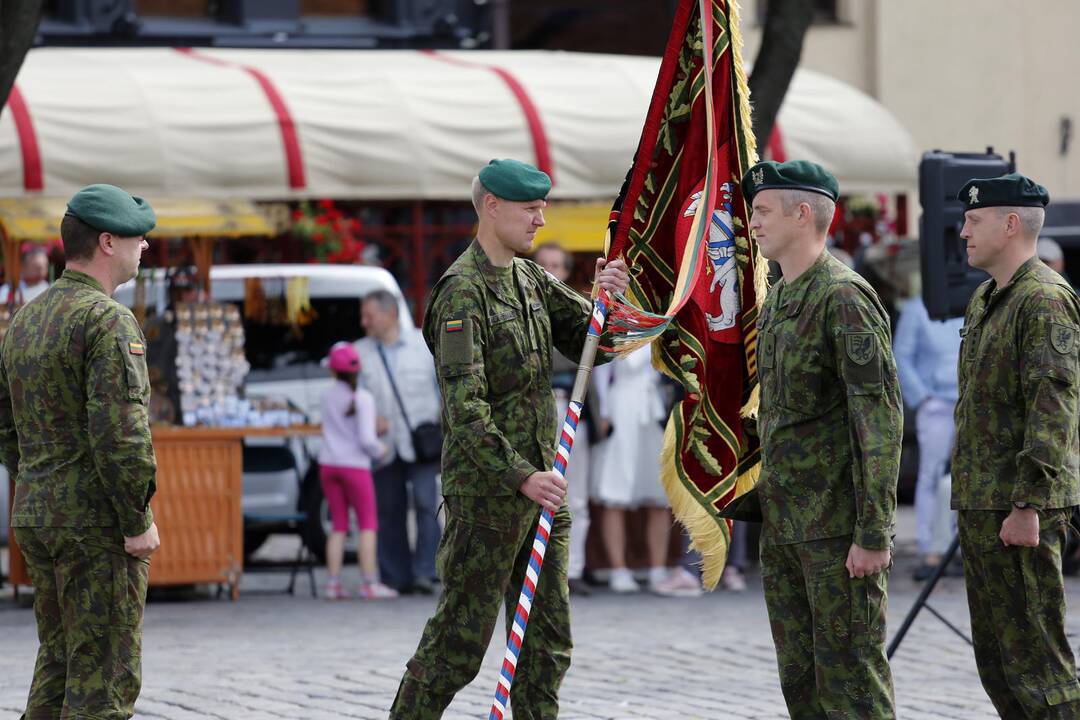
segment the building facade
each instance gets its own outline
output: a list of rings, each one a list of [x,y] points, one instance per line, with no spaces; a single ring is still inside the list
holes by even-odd
[[[1080,93],[1074,92],[1080,68],[1080,45],[1075,40],[1075,28],[1080,27],[1080,4],[1073,0],[1041,0],[1036,3],[1018,3],[1007,0],[904,0],[836,0],[818,3],[821,20],[812,26],[805,40],[801,66],[829,74],[864,91],[888,108],[912,134],[921,149],[980,152],[990,145],[1003,154],[1015,149],[1019,169],[1045,185],[1055,199],[1080,200]],[[763,3],[744,0],[742,10],[747,59],[752,60],[760,48]]]

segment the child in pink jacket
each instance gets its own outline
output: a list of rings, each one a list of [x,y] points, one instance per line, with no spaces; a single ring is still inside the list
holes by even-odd
[[[376,436],[374,399],[370,392],[356,386],[361,361],[353,346],[345,342],[338,342],[330,349],[329,366],[335,378],[333,385],[325,391],[321,399],[322,417],[322,442],[319,456],[321,485],[329,506],[333,529],[327,538],[326,559],[329,576],[325,596],[333,601],[347,597],[340,580],[344,551],[345,538],[349,528],[349,508],[355,512],[359,529],[358,558],[362,578],[358,593],[361,598],[380,599],[396,597],[398,593],[379,581],[376,559],[377,520],[374,487],[371,471],[372,460],[381,457],[386,449]]]

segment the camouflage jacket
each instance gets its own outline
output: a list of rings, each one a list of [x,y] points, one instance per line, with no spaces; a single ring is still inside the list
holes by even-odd
[[[16,480],[11,526],[16,527],[119,527],[126,537],[145,533],[153,519],[148,503],[155,490],[156,463],[148,423],[149,386],[143,334],[130,311],[106,295],[100,283],[84,274],[68,270],[46,292],[16,313],[0,347],[0,458]]]
[[[529,260],[517,258],[509,268],[492,267],[480,245],[474,241],[435,285],[424,319],[423,334],[435,360],[443,404],[443,420],[446,431],[442,460],[442,482],[445,495],[513,495],[532,472],[549,469],[554,457],[557,421],[551,381],[552,345],[568,357],[580,357],[591,312],[591,302]]]
[[[763,452],[762,472],[757,488],[763,518],[765,543],[782,544],[845,536],[865,549],[888,549],[893,533],[903,418],[899,387],[890,346],[889,319],[874,290],[860,277],[825,251],[815,264],[790,284],[781,281],[770,290],[759,321],[757,355],[761,392],[758,426]]]
[[[1027,502],[1041,508],[1062,508],[1080,504],[1078,433],[1080,382],[1078,375],[1078,350],[1080,339],[1080,300],[1062,277],[1034,257],[1021,266],[1007,285],[997,288],[992,279],[979,286],[966,311],[959,364],[960,397],[955,412],[957,432],[952,468],[952,508],[957,509],[1009,510],[1013,501]]]

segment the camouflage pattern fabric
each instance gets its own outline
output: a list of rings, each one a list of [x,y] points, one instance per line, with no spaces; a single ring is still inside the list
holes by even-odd
[[[444,592],[403,678],[390,717],[399,720],[438,719],[455,694],[477,675],[502,603],[514,612],[540,508],[518,490],[533,472],[550,469],[554,456],[557,423],[551,376],[553,346],[568,357],[580,357],[591,312],[591,303],[529,260],[517,259],[507,268],[493,267],[476,241],[452,265],[436,285],[423,324],[424,336],[434,356],[443,402],[444,445],[442,460],[442,480],[448,516],[437,559]],[[570,515],[565,506],[556,515],[526,639],[510,697],[516,719],[548,720],[558,716],[557,692],[570,661],[571,646],[566,572]]]
[[[390,720],[435,720],[441,717],[457,692],[476,678],[496,625],[500,605],[505,603],[507,628],[511,623],[530,554],[539,508],[521,494],[511,497],[450,496],[446,498],[447,525],[437,557],[437,568],[445,586],[434,615],[426,624],[418,649],[409,663],[390,712]],[[530,618],[528,629],[510,696],[515,720],[555,720],[558,716],[558,689],[570,664],[572,643],[569,625],[569,599],[566,578],[571,517],[565,503],[556,515]]]
[[[106,295],[98,282],[89,276],[68,270],[50,289],[16,313],[0,347],[0,459],[16,478],[11,527],[119,527],[126,537],[141,535],[153,521],[149,501],[154,492],[156,467],[148,421],[149,386],[143,334],[130,311]]]
[[[517,258],[508,269],[492,266],[475,240],[436,284],[423,323],[423,335],[435,359],[443,404],[443,424],[446,431],[442,460],[442,480],[444,495],[515,495],[525,478],[538,470],[549,470],[554,457],[557,421],[551,382],[552,345],[569,358],[580,357],[591,312],[591,303],[531,261]],[[598,364],[610,358],[598,353]]]
[[[1073,655],[1065,630],[1066,602],[1062,572],[1062,557],[1068,530],[1069,510],[1048,511],[1040,514],[1040,545],[1036,547],[1004,546],[998,535],[1008,511],[960,510],[959,527],[976,661],[982,683],[1000,716],[1012,720],[1074,720],[1080,717],[1080,692]]]
[[[965,318],[959,365],[959,399],[955,412],[957,439],[952,466],[952,509],[1009,510],[1013,501],[1027,502],[1040,508],[1064,508],[1080,504],[1080,443],[1077,424],[1080,401],[1078,354],[1080,347],[1080,300],[1063,278],[1034,257],[1020,266],[1011,281],[999,289],[991,279],[978,288],[969,304]]]
[[[148,580],[149,562],[124,553],[124,540],[118,528],[19,528],[14,531],[35,587],[34,606],[40,644],[24,720],[55,720],[59,718],[93,718],[103,720],[120,720],[132,717],[141,685],[141,626]]]
[[[763,453],[761,477],[756,488],[763,521],[761,560],[766,602],[769,609],[783,688],[792,718],[893,718],[892,678],[884,654],[885,573],[869,579],[850,579],[844,565],[852,543],[873,551],[890,548],[893,534],[902,424],[901,400],[891,348],[888,317],[872,287],[825,251],[815,264],[790,284],[782,280],[769,291],[759,323],[758,358],[761,398],[758,425]]]
[[[792,720],[879,720],[896,718],[891,673],[884,649],[887,601],[886,589],[888,570],[862,578],[850,578],[845,563],[850,547],[850,539],[846,537],[782,545],[761,545],[762,578],[784,696]]]
[[[35,613],[41,645],[26,718],[66,717],[129,718],[140,687],[141,619],[149,564],[124,553],[124,536],[137,536],[148,530],[154,518],[148,504],[155,490],[156,465],[148,422],[149,383],[145,357],[145,340],[131,312],[107,296],[96,279],[68,269],[44,294],[17,311],[0,347],[0,457],[16,480],[11,521],[35,586]]]
[[[976,658],[984,688],[1003,718],[1080,718],[1080,688],[1077,684],[1074,657],[1064,634],[1066,605],[1062,572],[1062,557],[1069,508],[1080,502],[1080,453],[1078,449],[1080,301],[1061,276],[1033,257],[1020,267],[1008,284],[998,288],[992,279],[978,288],[967,308],[959,364],[960,395],[956,410],[957,442],[952,465],[953,488],[952,507],[958,510]],[[999,537],[1002,523],[1012,509],[1012,502],[1026,502],[1039,508],[1041,539],[1039,548],[1005,547]]]
[[[890,547],[894,523],[902,428],[902,406],[891,347],[888,316],[871,286],[825,251],[815,264],[790,284],[782,280],[769,291],[759,323],[758,362],[762,396],[758,424],[763,450],[763,465],[757,489],[763,516],[763,536],[768,543],[781,544],[844,536],[865,549],[882,550]]]

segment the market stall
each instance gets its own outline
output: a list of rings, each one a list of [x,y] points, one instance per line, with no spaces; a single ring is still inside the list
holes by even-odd
[[[204,583],[227,584],[235,600],[243,562],[241,493],[243,440],[250,437],[291,437],[318,434],[318,427],[293,424],[289,414],[275,422],[282,427],[249,427],[246,421],[263,419],[250,405],[231,400],[243,378],[243,336],[233,307],[198,301],[177,309],[177,359],[187,358],[190,365],[182,376],[191,391],[175,415],[189,421],[183,425],[153,424],[152,433],[158,466],[157,491],[151,503],[164,544],[152,561],[150,580],[152,586]],[[215,240],[222,238],[267,235],[273,230],[251,202],[239,200],[217,201],[172,199],[151,201],[158,215],[157,236],[182,238],[191,245],[200,286],[206,291]],[[0,200],[0,228],[7,280],[17,286],[20,250],[24,243],[46,242],[57,238],[65,200],[36,198]],[[13,533],[10,534],[11,582],[16,586],[30,584]],[[7,325],[9,308],[0,309],[0,331]],[[14,479],[10,479],[9,498],[14,498]],[[227,420],[232,427],[211,427]],[[136,316],[143,316],[141,309],[136,302]]]
[[[554,201],[611,201],[619,189],[635,151],[659,67],[659,58],[551,51],[484,51],[280,50],[197,48],[47,48],[31,49],[16,80],[21,112],[0,114],[0,195],[68,194],[93,176],[149,196],[243,197],[252,199],[319,198],[378,200],[469,200],[471,177],[494,156],[531,160],[552,175]],[[916,187],[918,151],[910,135],[886,108],[854,87],[809,69],[798,69],[778,117],[787,157],[810,159],[830,169],[846,193],[907,190]],[[93,123],[71,123],[72,114],[110,117],[110,133]]]
[[[475,219],[469,200],[471,178],[492,157],[513,157],[532,161],[554,177],[547,224],[536,241],[558,241],[581,253],[601,250],[609,209],[633,157],[659,66],[659,58],[548,51],[491,52],[391,50],[346,51],[191,48],[48,48],[30,50],[12,90],[21,101],[0,114],[0,196],[68,195],[90,178],[111,182],[147,196],[240,197],[279,204],[304,199],[335,199],[353,216],[368,214],[357,238],[379,248],[379,261],[398,275],[418,321],[430,287],[468,239]],[[774,157],[813,159],[833,171],[845,193],[889,193],[899,236],[907,229],[908,204],[897,199],[916,190],[918,151],[910,135],[887,109],[855,88],[811,70],[798,69],[777,119],[779,131],[767,148]],[[85,117],[110,117],[110,133],[94,125],[69,122],[73,111]],[[301,258],[285,255],[265,262],[299,262]]]

